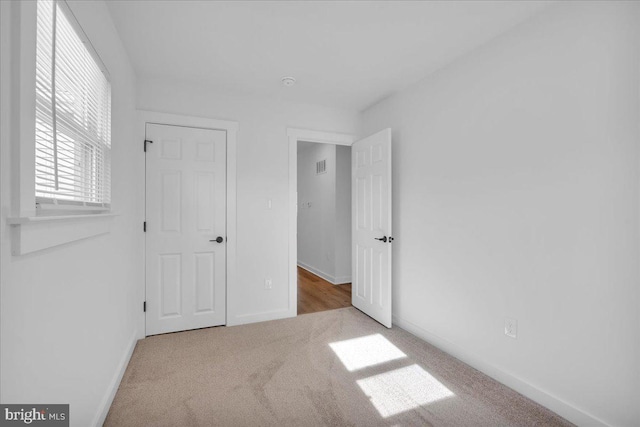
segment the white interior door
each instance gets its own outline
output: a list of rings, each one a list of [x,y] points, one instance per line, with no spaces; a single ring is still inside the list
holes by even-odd
[[[226,131],[146,123],[146,227],[146,335],[178,331],[226,324]]]
[[[392,327],[392,300],[391,265],[392,257],[391,178],[391,129],[386,129],[354,143],[352,147],[352,215],[353,250],[352,275],[352,305],[387,327]]]

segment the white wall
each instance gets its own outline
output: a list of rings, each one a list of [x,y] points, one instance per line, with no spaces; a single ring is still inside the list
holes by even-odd
[[[287,127],[346,133],[355,133],[359,124],[358,112],[264,99],[222,96],[200,87],[193,87],[165,80],[141,80],[138,86],[138,108],[163,112],[232,120],[239,122],[237,145],[237,277],[234,302],[227,308],[230,315],[227,320],[232,324],[245,323],[296,315],[296,301],[290,301],[288,277],[288,226],[289,222],[288,205],[289,201],[288,148]],[[272,290],[265,289],[264,278],[272,279]],[[272,198],[272,209],[267,209],[267,200]]]
[[[3,403],[70,403],[71,426],[88,426],[100,423],[110,402],[111,393],[137,337],[136,325],[142,314],[142,206],[141,143],[132,140],[135,90],[133,71],[103,2],[73,2],[69,5],[110,72],[112,84],[112,206],[118,216],[112,219],[111,233],[21,256],[12,256],[10,250],[10,235],[6,220],[12,213],[12,177],[18,165],[10,159],[17,150],[20,140],[13,139],[18,121],[8,95],[14,88],[8,70],[17,71],[15,61],[9,65],[5,62],[12,50],[18,49],[18,21],[11,14],[17,3],[1,2],[2,38],[2,112],[0,195],[1,205],[0,229],[1,233],[1,375],[0,398]]]
[[[640,424],[639,220],[639,82],[639,4],[631,2],[567,2],[550,7],[541,14],[437,72],[421,82],[363,112],[364,135],[391,126],[394,131],[394,322],[436,343],[581,425],[595,425],[597,419],[614,426],[636,426]],[[516,341],[503,335],[504,316],[518,319],[518,337]]]
[[[336,272],[335,274],[337,283],[347,283],[351,282],[351,274],[352,256],[351,243],[352,239],[351,196],[351,147],[347,146],[336,146],[336,208],[335,219],[336,223],[335,236],[335,266]]]
[[[297,182],[298,198],[298,264],[334,284],[350,283],[351,277],[351,204],[350,147],[316,143],[300,143],[298,150],[298,178]],[[316,175],[316,162],[326,159],[326,173]]]

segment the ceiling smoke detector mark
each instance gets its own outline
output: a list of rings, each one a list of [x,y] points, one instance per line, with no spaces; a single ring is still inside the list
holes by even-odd
[[[317,175],[326,173],[326,159],[319,161],[316,164],[316,173]]]
[[[288,87],[295,85],[296,81],[297,80],[293,77],[287,76],[288,77],[283,77],[281,80],[283,86]]]

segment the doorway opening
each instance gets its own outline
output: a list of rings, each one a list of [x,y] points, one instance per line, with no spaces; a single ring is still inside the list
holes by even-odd
[[[316,273],[310,272],[298,266],[298,213],[300,209],[298,189],[298,145],[300,141],[303,146],[312,143],[334,146],[344,146],[350,148],[356,139],[354,135],[294,128],[287,128],[287,134],[289,141],[289,218],[288,243],[289,251],[288,255],[289,297],[289,316],[310,312],[311,309],[302,307],[299,311],[298,294],[304,299],[305,288],[299,292],[299,281],[301,286],[312,285],[311,290],[317,290],[322,295],[322,290],[338,291],[347,287],[338,287]],[[324,164],[313,164],[311,173],[321,172],[328,165]],[[351,301],[344,294],[340,297],[335,297],[342,300],[345,306],[349,306]],[[314,206],[313,200],[303,200],[310,203]]]
[[[351,146],[303,141],[297,141],[297,148],[297,286],[297,314],[304,314],[351,306],[351,274],[352,270],[351,231]]]
[[[395,239],[392,233],[392,189],[391,185],[392,169],[392,130],[388,127],[357,141],[351,135],[290,128],[286,131],[289,139],[289,198],[290,202],[289,219],[289,299],[288,312],[290,317],[297,316],[298,274],[298,160],[298,141],[351,147],[351,220],[352,280],[354,284],[352,289],[351,302],[353,306],[388,328],[392,326],[392,243]],[[321,160],[316,166],[316,172],[321,171],[327,167]]]

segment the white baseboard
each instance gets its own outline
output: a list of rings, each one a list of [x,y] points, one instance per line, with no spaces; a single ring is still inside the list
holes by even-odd
[[[607,423],[536,387],[526,381],[495,366],[479,358],[471,352],[416,325],[393,315],[393,325],[401,328],[420,338],[489,376],[563,417],[569,421],[579,426],[602,427],[609,427]]]
[[[342,276],[336,277],[328,274],[316,268],[302,262],[298,260],[297,265],[300,267],[322,278],[332,284],[337,285],[351,283],[351,276]]]
[[[236,326],[253,323],[275,320],[296,317],[297,313],[297,305],[291,308],[283,310],[277,310],[259,313],[243,314],[238,315],[228,318],[226,326]]]
[[[332,284],[339,285],[350,283],[352,282],[351,277],[352,276],[337,276]]]
[[[119,364],[117,369],[104,397],[97,413],[93,421],[92,426],[99,427],[103,425],[108,413],[123,376],[128,365],[137,342],[137,331],[134,331],[130,339],[129,344]]]

